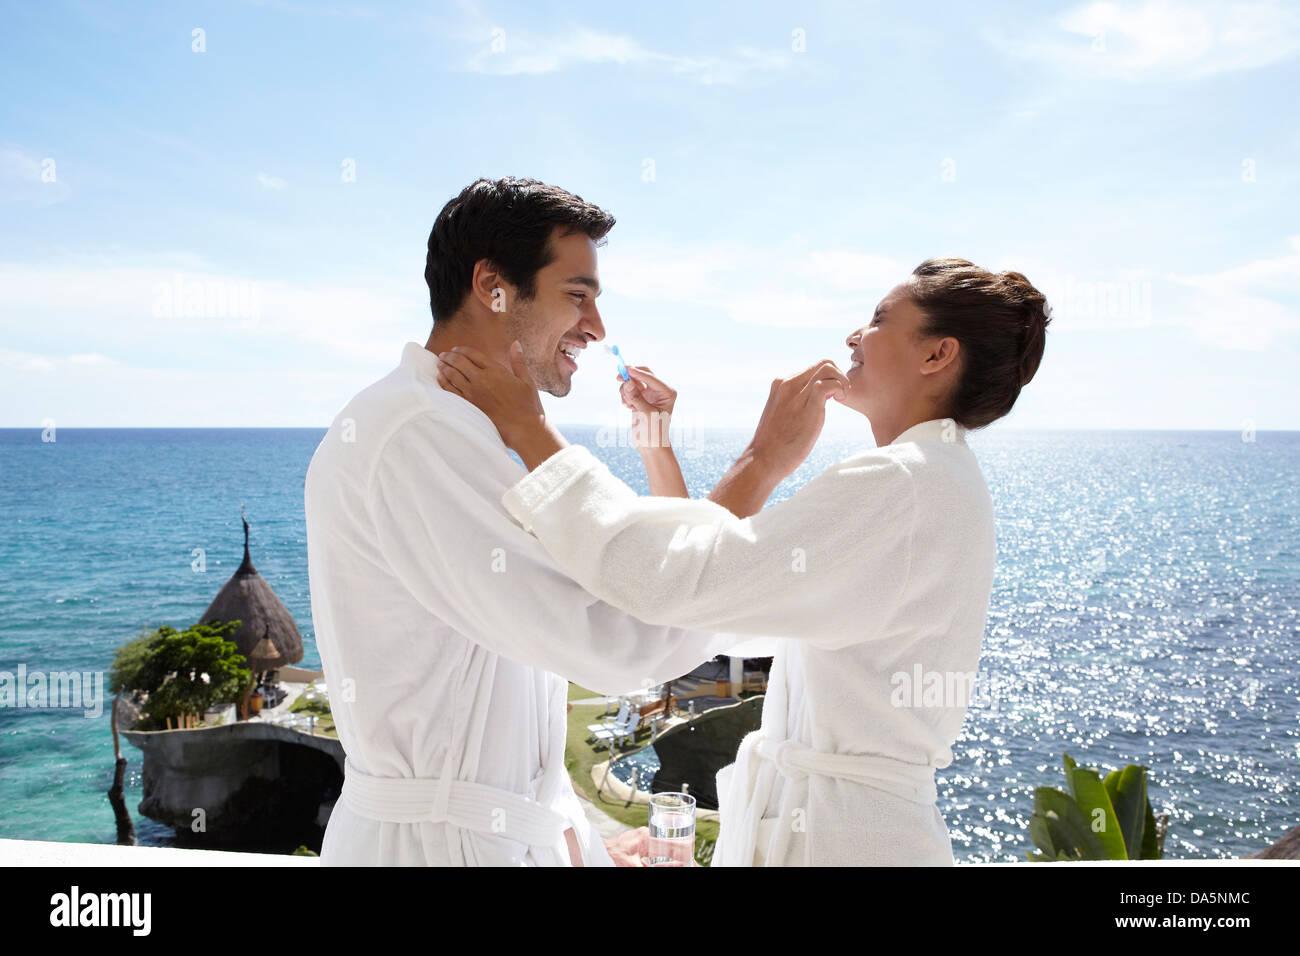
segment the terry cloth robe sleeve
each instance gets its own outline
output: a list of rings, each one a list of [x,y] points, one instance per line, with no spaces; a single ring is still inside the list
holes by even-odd
[[[856,455],[829,468],[788,499],[744,520],[713,501],[637,496],[584,447],[574,445],[557,452],[503,495],[504,507],[545,545],[562,570],[599,598],[651,623],[759,635],[785,634],[829,650],[891,635],[910,575],[916,498],[909,470],[888,454],[877,450]]]
[[[456,425],[431,412],[415,415],[394,430],[376,464],[367,498],[382,555],[402,583],[429,612],[490,651],[520,663],[548,670],[600,693],[617,693],[677,678],[736,643],[735,637],[643,622],[598,599],[562,571],[540,543],[511,520],[500,507],[500,485],[495,494],[484,495],[485,476],[474,466],[484,455]]]

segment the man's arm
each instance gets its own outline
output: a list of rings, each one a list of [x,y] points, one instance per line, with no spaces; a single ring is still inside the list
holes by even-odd
[[[786,635],[833,647],[857,643],[866,630],[883,635],[898,611],[912,568],[912,529],[918,508],[908,469],[884,452],[833,466],[783,502],[742,520],[712,500],[640,498],[583,447],[574,445],[554,455],[508,491],[503,500],[510,513],[537,535],[565,571],[602,599],[650,622],[752,635]]]
[[[759,460],[751,443],[741,454],[709,494],[708,499],[722,505],[738,518],[746,518],[759,513],[781,480],[775,471]]]

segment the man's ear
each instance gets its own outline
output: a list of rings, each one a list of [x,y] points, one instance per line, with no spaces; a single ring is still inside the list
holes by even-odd
[[[482,259],[475,263],[471,285],[471,295],[487,310],[499,313],[508,312],[513,304],[515,287],[503,278],[498,268],[490,260]]]

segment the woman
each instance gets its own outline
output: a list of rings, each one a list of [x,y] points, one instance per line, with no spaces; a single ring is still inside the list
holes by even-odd
[[[752,442],[705,502],[688,500],[669,446],[642,449],[656,496],[639,498],[581,446],[571,446],[549,425],[517,353],[510,371],[469,350],[442,354],[438,381],[484,410],[531,472],[507,492],[502,503],[548,549],[561,567],[592,594],[648,622],[766,637],[775,658],[760,728],[742,741],[735,763],[718,773],[722,827],[713,865],[952,864],[949,836],[936,804],[934,770],[948,766],[969,698],[987,615],[996,547],[991,498],[965,435],[1006,415],[1041,363],[1049,318],[1045,298],[1018,272],[991,273],[960,259],[930,259],[882,300],[868,324],[846,337],[852,358],[847,375],[827,361],[775,383]],[[772,509],[761,510],[771,491],[803,461],[820,433],[829,397],[866,416],[878,446],[839,462]],[[641,413],[670,411],[675,394],[642,368],[636,385],[622,385],[624,401]]]

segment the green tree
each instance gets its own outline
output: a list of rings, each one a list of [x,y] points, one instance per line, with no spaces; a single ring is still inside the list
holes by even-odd
[[[146,632],[136,638],[118,647],[115,652],[110,672],[110,694],[134,694],[141,690],[140,672],[149,660],[152,644],[160,631]]]
[[[226,639],[241,625],[239,621],[199,624],[180,632],[166,625],[120,647],[115,656],[110,683],[115,693],[128,692],[145,696],[148,716],[154,726],[166,726],[169,719],[180,720],[188,715],[198,715],[216,705],[236,701],[252,676],[245,659],[234,642]]]

